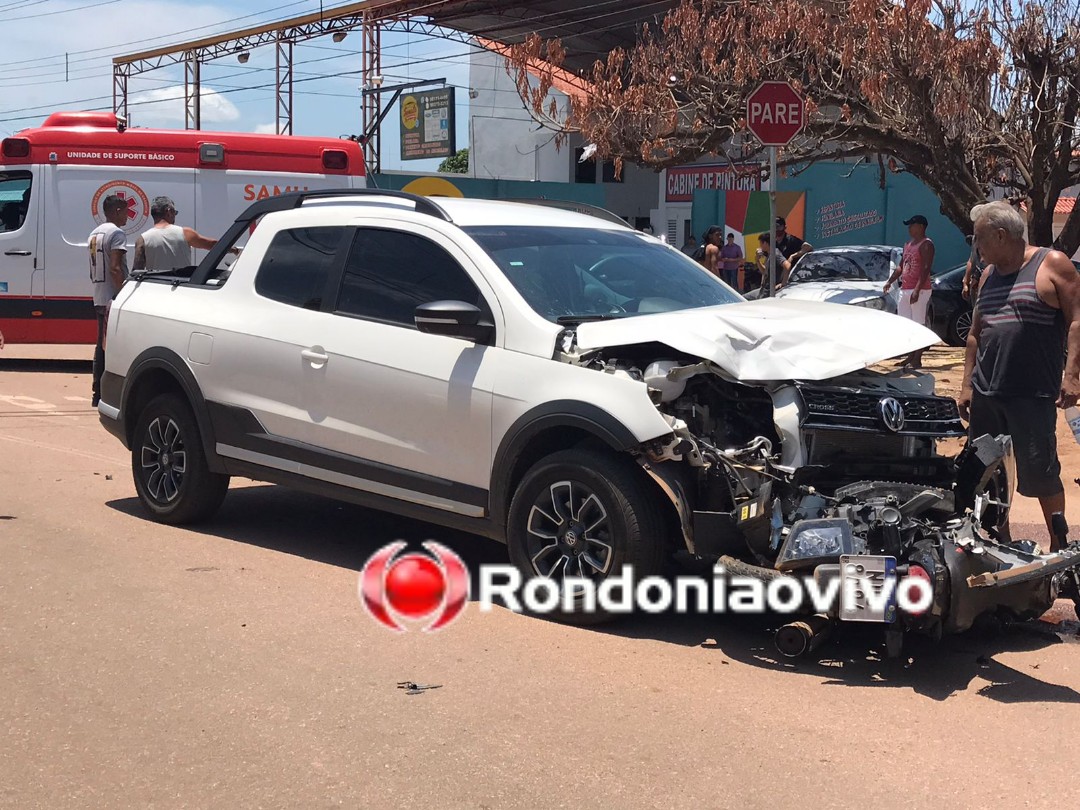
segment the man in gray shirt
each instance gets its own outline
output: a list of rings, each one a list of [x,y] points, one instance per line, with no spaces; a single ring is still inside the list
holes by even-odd
[[[150,212],[155,225],[136,239],[133,270],[167,271],[180,269],[192,265],[191,248],[208,250],[214,246],[217,240],[204,237],[191,228],[176,225],[177,210],[173,200],[165,196],[158,196],[153,200]]]
[[[104,366],[104,345],[108,306],[122,287],[127,275],[126,250],[126,235],[122,229],[128,219],[128,204],[117,195],[108,195],[103,202],[103,210],[106,221],[93,230],[88,238],[88,243],[93,299],[97,320],[97,338],[93,366],[92,405],[96,407],[100,398],[100,387]]]

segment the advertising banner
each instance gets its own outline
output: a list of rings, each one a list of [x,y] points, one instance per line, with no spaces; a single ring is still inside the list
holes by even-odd
[[[402,160],[411,160],[449,157],[456,153],[455,98],[453,87],[407,94],[400,101],[400,152]]]

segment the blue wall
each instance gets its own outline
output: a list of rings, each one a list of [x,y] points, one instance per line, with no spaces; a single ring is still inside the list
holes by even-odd
[[[880,172],[876,163],[859,165],[823,162],[809,167],[794,177],[781,177],[777,187],[780,192],[805,192],[805,239],[816,247],[867,244],[903,245],[909,239],[903,220],[915,214],[923,214],[929,221],[928,233],[936,246],[935,270],[951,267],[966,261],[970,253],[962,232],[940,212],[940,202],[931,190],[911,174],[886,172],[886,188],[880,188]],[[695,234],[700,235],[711,224],[725,225],[725,192],[699,191],[694,194],[692,219]]]

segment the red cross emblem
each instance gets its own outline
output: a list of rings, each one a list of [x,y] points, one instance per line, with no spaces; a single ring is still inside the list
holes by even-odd
[[[122,200],[126,201],[127,205],[128,213],[129,218],[135,218],[137,215],[137,200],[133,197],[129,199],[125,191],[118,191],[117,196]]]

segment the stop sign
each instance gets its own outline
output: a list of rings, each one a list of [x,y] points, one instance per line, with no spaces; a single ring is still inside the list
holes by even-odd
[[[747,99],[747,126],[765,146],[785,146],[803,129],[805,121],[805,109],[803,99],[789,83],[775,81],[769,81],[761,84]]]

